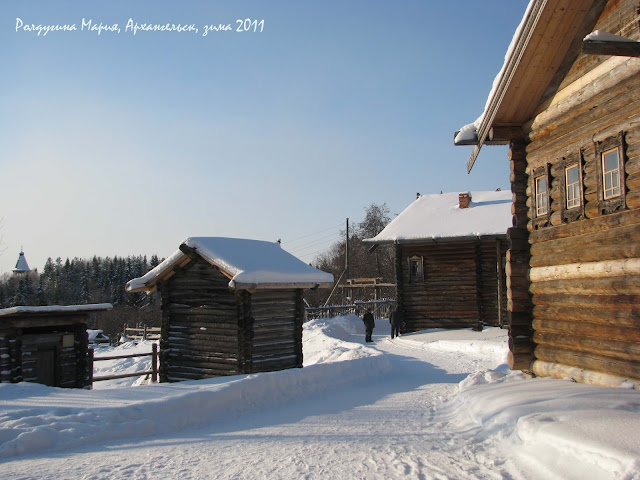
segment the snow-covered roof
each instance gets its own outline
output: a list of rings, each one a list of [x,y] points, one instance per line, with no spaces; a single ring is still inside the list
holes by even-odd
[[[108,303],[104,303],[100,304],[74,305],[59,306],[61,305],[37,306],[19,306],[2,309],[0,309],[0,317],[22,314],[26,313],[33,314],[58,313],[76,313],[94,311],[100,311],[109,310],[113,308],[112,304]]]
[[[455,192],[449,193],[422,195],[410,205],[391,222],[375,237],[366,241],[374,243],[408,243],[420,241],[447,240],[496,235],[506,235],[507,229],[512,226],[511,203],[511,191],[476,191],[470,192],[471,200],[468,208],[459,208],[459,193]]]
[[[281,248],[279,243],[256,240],[218,237],[188,237],[181,245],[182,249],[176,251],[162,263],[142,277],[130,280],[125,287],[128,292],[144,291],[149,293],[155,290],[157,281],[167,278],[173,274],[174,268],[182,266],[190,261],[189,256],[182,251],[193,251],[211,264],[217,267],[230,278],[229,287],[233,289],[270,288],[301,288],[330,287],[333,283],[333,275],[319,270],[307,264]]]
[[[561,0],[547,1],[529,0],[528,6],[507,50],[502,68],[495,78],[483,111],[476,121],[461,128],[453,141],[457,145],[474,145],[466,169],[470,171],[484,142],[506,143],[512,138],[513,132],[531,120],[542,100],[550,98],[548,89],[563,64],[563,58],[570,53],[575,41],[583,37],[586,30],[595,26],[602,4],[591,0]],[[501,136],[500,127],[511,129],[505,136]]]
[[[12,272],[18,273],[22,273],[29,272],[30,270],[23,251],[21,251],[15,267]]]
[[[524,24],[530,15],[535,0],[530,0],[524,15],[513,36],[505,55],[503,64],[500,70],[494,78],[491,89],[486,101],[484,110],[480,116],[472,123],[462,126],[454,138],[454,144],[459,145],[469,142],[473,142],[478,140],[478,129],[484,120],[491,107],[492,102],[501,82],[505,82],[503,79],[509,62],[512,57],[516,43],[520,40]]]

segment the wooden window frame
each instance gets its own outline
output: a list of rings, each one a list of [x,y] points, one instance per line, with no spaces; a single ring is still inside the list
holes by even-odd
[[[624,132],[620,132],[615,136],[609,137],[602,141],[595,144],[595,151],[596,155],[598,200],[598,209],[600,214],[609,214],[624,210],[626,207],[626,176],[625,172],[626,154],[625,136]],[[618,154],[618,171],[620,194],[606,198],[605,194],[604,175],[604,155],[616,149]]]
[[[536,229],[550,225],[551,205],[551,182],[550,169],[548,163],[542,166],[532,170],[530,178],[531,200],[531,209],[530,217],[532,221],[533,228]],[[547,183],[545,205],[546,213],[539,213],[540,211],[538,200],[538,181],[541,177],[545,177]]]
[[[417,256],[413,255],[415,256],[408,257],[408,269],[409,283],[415,283],[424,282],[424,261],[422,256]],[[419,272],[414,275],[412,267],[414,263],[418,265]]]
[[[562,199],[561,214],[562,220],[564,223],[586,218],[585,217],[584,178],[584,161],[583,152],[580,150],[579,152],[569,155],[561,160],[560,164],[563,174],[563,180],[561,186]],[[578,195],[579,205],[569,207],[568,200],[567,170],[573,167],[577,167],[579,176]]]

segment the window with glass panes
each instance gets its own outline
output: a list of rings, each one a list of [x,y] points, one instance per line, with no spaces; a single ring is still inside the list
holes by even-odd
[[[580,189],[580,169],[578,164],[573,164],[565,169],[566,193],[566,205],[568,209],[579,207],[581,202]]]
[[[621,193],[620,178],[620,161],[618,148],[613,148],[615,149],[608,150],[602,153],[603,191],[604,200],[619,196]]]
[[[423,258],[421,257],[414,256],[409,259],[409,278],[411,282],[420,281],[424,281],[423,270]]]
[[[540,176],[535,178],[536,207],[536,216],[540,216],[548,214],[548,182],[546,174],[545,176]]]

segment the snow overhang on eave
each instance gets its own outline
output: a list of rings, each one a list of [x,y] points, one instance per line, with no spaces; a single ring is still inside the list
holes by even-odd
[[[474,240],[480,240],[492,238],[507,239],[507,232],[499,234],[467,235],[466,236],[446,237],[437,237],[406,239],[388,239],[382,240],[368,239],[364,239],[363,242],[370,243],[375,247],[382,245],[394,245],[417,244],[421,244],[430,243],[437,244],[455,242]]]
[[[305,290],[309,289],[326,288],[330,288],[334,286],[333,282],[309,282],[287,283],[251,283],[237,282],[233,280],[229,284],[230,290],[245,290],[252,292],[262,290],[280,290],[301,289]]]
[[[181,243],[178,250],[155,268],[143,276],[127,282],[125,289],[128,293],[144,292],[150,294],[157,290],[159,283],[168,279],[194,259],[201,258],[217,269],[230,280],[228,285],[230,290],[246,290],[250,291],[282,289],[304,289],[331,288],[333,284],[333,276],[324,272],[317,271],[319,275],[299,275],[280,272],[275,272],[276,277],[288,276],[290,278],[273,278],[263,281],[255,281],[256,277],[250,271],[247,276],[246,272],[239,270],[217,257],[213,258],[204,251],[188,245],[190,238]],[[326,280],[331,277],[331,281]]]
[[[482,146],[493,141],[503,142],[510,139],[523,138],[522,131],[517,137],[518,132],[497,132],[497,130],[507,128],[521,128],[534,116],[542,98],[557,72],[567,59],[566,56],[571,50],[593,27],[605,5],[603,1],[587,0],[531,0],[506,53],[504,64],[494,81],[482,114],[474,123],[466,126],[467,134],[453,141],[457,145],[473,145],[473,150],[467,163],[467,171],[470,172]]]
[[[143,292],[149,295],[157,290],[158,283],[167,279],[174,275],[176,271],[182,268],[191,261],[191,258],[179,250],[178,250],[155,268],[143,276],[129,281],[124,288],[127,293],[134,293]]]
[[[61,305],[37,306],[17,306],[4,309],[0,309],[0,317],[4,318],[13,316],[26,315],[34,316],[39,315],[54,315],[59,316],[76,315],[111,310],[114,306],[110,303],[103,303],[99,304],[71,305],[59,306]]]
[[[531,1],[514,41],[513,47],[505,62],[489,97],[482,115],[475,123],[476,127],[475,137],[477,141],[467,163],[467,172],[470,172],[480,151],[488,136],[497,112],[516,71],[533,33],[539,22],[543,11],[547,4],[547,0]]]

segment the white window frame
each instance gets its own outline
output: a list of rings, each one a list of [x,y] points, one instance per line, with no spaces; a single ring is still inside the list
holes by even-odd
[[[567,209],[573,209],[581,206],[581,171],[579,163],[573,163],[565,168],[565,178],[566,196],[565,200]],[[569,173],[571,170],[575,170],[577,174],[577,179],[575,182],[569,183]]]
[[[620,152],[618,146],[601,152],[601,158],[603,189],[603,196],[604,200],[618,197],[622,195],[621,175],[620,168],[621,164],[620,159]],[[612,153],[616,153],[616,167],[606,171],[606,157]],[[610,186],[606,187],[609,180]]]
[[[536,217],[548,215],[549,204],[548,200],[549,190],[549,185],[548,176],[546,174],[535,177],[534,181],[535,187],[535,207]],[[545,183],[545,187],[544,191],[540,191],[540,181],[544,179]]]

